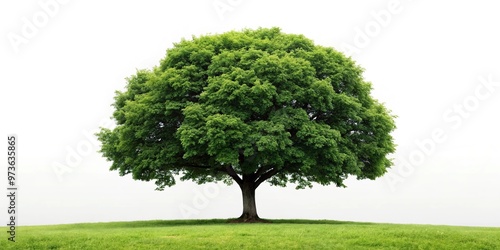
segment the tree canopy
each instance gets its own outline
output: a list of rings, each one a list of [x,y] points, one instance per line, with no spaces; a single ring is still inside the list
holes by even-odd
[[[122,175],[131,174],[134,179],[149,181],[154,180],[159,190],[175,184],[174,176],[179,175],[182,180],[192,180],[200,184],[214,181],[235,182],[242,188],[245,214],[245,196],[255,196],[254,190],[264,181],[281,187],[294,182],[298,188],[310,187],[314,184],[344,186],[343,181],[351,175],[361,179],[374,179],[384,174],[392,161],[386,156],[395,149],[391,133],[395,127],[394,120],[389,110],[371,96],[371,84],[363,79],[363,69],[351,59],[332,48],[317,45],[302,35],[286,34],[278,28],[261,28],[254,30],[233,31],[221,34],[200,36],[182,40],[169,49],[159,65],[149,70],[139,70],[127,80],[126,91],[116,92],[113,117],[118,125],[113,129],[102,129],[98,136],[102,144],[101,153],[112,162],[111,170],[117,170]]]

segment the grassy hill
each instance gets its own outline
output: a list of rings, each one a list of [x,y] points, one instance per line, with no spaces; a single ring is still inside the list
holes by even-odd
[[[174,220],[172,221],[147,221],[79,224],[44,226],[34,226],[18,227],[15,244],[7,240],[8,234],[4,233],[0,243],[0,249],[186,249],[500,249],[500,228],[463,227],[447,226],[380,224],[333,221],[299,220],[273,220],[269,223],[247,224],[228,223],[224,220]],[[2,226],[2,231],[6,232],[7,228]]]

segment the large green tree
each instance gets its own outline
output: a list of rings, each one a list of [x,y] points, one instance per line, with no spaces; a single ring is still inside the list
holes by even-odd
[[[300,188],[311,187],[313,182],[323,185],[334,184],[342,188],[344,179],[351,175],[361,179],[374,179],[384,174],[392,161],[386,157],[396,148],[390,133],[395,127],[393,117],[385,107],[370,96],[371,85],[361,77],[363,70],[352,60],[334,49],[317,45],[302,35],[285,34],[278,28],[261,28],[256,30],[234,31],[216,35],[207,35],[181,41],[169,49],[159,65],[150,70],[141,70],[127,79],[126,91],[116,93],[113,116],[117,124],[113,130],[103,129],[97,135],[102,144],[101,153],[112,162],[111,170],[117,170],[121,175],[132,174],[134,179],[149,181],[154,179],[159,190],[175,184],[174,176],[180,175],[182,180],[192,180],[200,184],[214,181],[236,182],[242,191],[243,211],[240,219],[244,221],[258,220],[255,199],[255,189],[265,181],[273,185],[283,186],[293,182]]]

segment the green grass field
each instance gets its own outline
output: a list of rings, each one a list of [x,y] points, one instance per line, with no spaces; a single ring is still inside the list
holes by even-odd
[[[500,249],[500,228],[461,227],[447,226],[383,224],[333,221],[291,220],[273,220],[269,223],[247,224],[228,223],[224,220],[176,220],[172,221],[147,221],[79,224],[44,226],[34,226],[18,227],[15,243],[8,241],[8,234],[5,232],[0,244],[0,249]],[[7,227],[2,227],[2,231],[6,232]]]

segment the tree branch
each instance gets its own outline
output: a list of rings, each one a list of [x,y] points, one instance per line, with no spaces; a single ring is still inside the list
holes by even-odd
[[[255,184],[255,188],[257,188],[260,184],[278,173],[280,170],[276,168],[273,168],[268,171],[264,173],[256,180]]]
[[[226,165],[225,168],[227,174],[232,177],[235,182],[240,186],[242,185],[243,181],[238,175],[235,171],[232,166],[228,165]]]
[[[255,174],[256,174],[257,177],[259,177],[263,174],[271,169],[270,167],[260,167]]]

